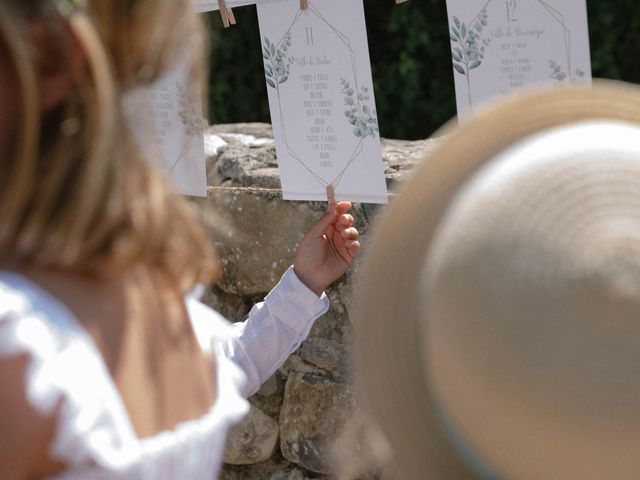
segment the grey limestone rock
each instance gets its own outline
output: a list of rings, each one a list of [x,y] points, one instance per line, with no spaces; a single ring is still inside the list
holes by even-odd
[[[276,159],[275,144],[271,142],[261,146],[255,147],[239,142],[232,142],[222,149],[219,154],[215,168],[216,177],[219,184],[235,186],[239,185],[274,189],[281,188]]]
[[[298,469],[294,469],[286,472],[279,472],[272,476],[269,480],[312,480],[304,474],[304,472]]]
[[[208,129],[207,133],[218,134],[233,134],[250,135],[259,138],[273,138],[273,131],[271,125],[267,123],[254,122],[252,123],[245,123],[225,124],[213,125]]]
[[[322,376],[292,372],[287,381],[282,409],[280,414],[281,452],[285,458],[313,472],[328,474],[332,473],[331,456],[331,446],[354,409],[353,389],[350,385],[336,382]]]
[[[346,381],[350,370],[350,363],[347,351],[345,347],[337,342],[317,337],[312,337],[303,343],[299,353],[300,358],[305,362],[319,369],[335,380],[342,381]]]
[[[269,460],[276,450],[278,442],[279,431],[277,422],[254,406],[252,406],[246,417],[238,424],[231,429],[228,435],[224,458],[224,463],[235,465],[244,465],[260,463]]]
[[[439,142],[438,139],[431,139],[415,141],[382,139],[382,145],[383,159],[385,167],[385,175],[389,183],[394,183],[400,181],[418,164],[431,152],[435,149]]]
[[[225,464],[219,476],[219,480],[269,480],[275,475],[281,474],[292,471],[296,467],[277,453],[268,461],[252,465],[233,465]]]
[[[236,295],[257,295],[269,292],[292,263],[299,243],[304,233],[322,214],[322,205],[316,203],[284,202],[274,194],[244,191],[235,189],[210,189],[207,203],[218,214],[204,217],[204,221],[222,264],[223,275],[217,285],[224,292]]]
[[[225,292],[215,285],[206,290],[201,300],[204,303],[220,313],[231,322],[235,322],[244,321],[254,303],[253,299]]]

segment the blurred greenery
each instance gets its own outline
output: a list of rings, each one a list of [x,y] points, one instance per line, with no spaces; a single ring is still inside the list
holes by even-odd
[[[455,114],[455,103],[445,0],[413,0],[397,6],[392,0],[365,0],[365,6],[375,92],[382,137],[412,139],[425,138]],[[261,52],[260,37],[255,6],[234,9],[238,24],[228,29],[223,29],[218,13],[214,12],[207,15],[211,36],[210,83],[209,102],[210,120],[215,123],[258,121],[270,122]],[[636,0],[588,0],[589,22],[593,77],[618,79],[640,84],[640,2]]]

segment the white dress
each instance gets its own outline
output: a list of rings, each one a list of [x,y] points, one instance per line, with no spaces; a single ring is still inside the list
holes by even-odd
[[[50,449],[51,458],[68,465],[68,469],[52,478],[58,480],[84,479],[101,480],[216,479],[219,472],[227,430],[248,412],[248,404],[245,398],[256,391],[306,338],[315,319],[328,310],[329,302],[325,294],[320,299],[302,284],[290,268],[264,301],[253,308],[246,322],[231,326],[221,316],[192,297],[185,299],[196,337],[205,351],[215,347],[217,354],[217,400],[207,414],[198,419],[180,424],[174,429],[146,439],[137,438],[121,397],[93,341],[73,315],[61,302],[33,283],[16,274],[0,271],[0,358],[28,354],[30,359],[25,381],[25,390],[31,406],[43,415],[57,414],[57,427]]]

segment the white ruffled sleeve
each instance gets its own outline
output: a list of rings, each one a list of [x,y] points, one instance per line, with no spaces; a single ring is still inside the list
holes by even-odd
[[[5,274],[0,278],[0,358],[28,354],[29,361],[24,381],[26,394],[29,404],[41,414],[47,416],[57,414],[57,428],[49,451],[52,458],[71,465],[91,461],[112,467],[128,460],[128,454],[133,453],[129,446],[134,434],[121,401],[111,386],[109,374],[87,335],[82,331],[68,310],[38,287],[15,275]]]
[[[247,397],[256,392],[260,387],[286,360],[301,344],[308,335],[316,319],[328,311],[330,305],[328,298],[324,293],[320,298],[305,286],[290,267],[273,290],[268,294],[264,301],[254,306],[245,322],[237,323],[228,328],[224,337],[217,344],[217,353],[229,358],[242,368],[246,376],[246,381],[242,387],[242,393]],[[197,337],[205,339],[209,336],[203,331],[203,327],[194,326]],[[188,302],[191,317],[195,308],[207,308]],[[207,340],[201,340],[201,345],[206,346]],[[214,329],[215,325],[211,324],[210,328]],[[198,335],[199,328],[203,333]]]

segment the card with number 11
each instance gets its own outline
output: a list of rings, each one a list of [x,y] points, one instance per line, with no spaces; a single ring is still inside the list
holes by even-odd
[[[262,43],[262,55],[284,199],[292,200],[326,200],[328,189],[333,189],[336,200],[376,203],[387,203],[387,196],[365,23],[363,0],[309,0],[307,9],[301,9],[301,2],[292,0],[275,0],[257,3]]]

